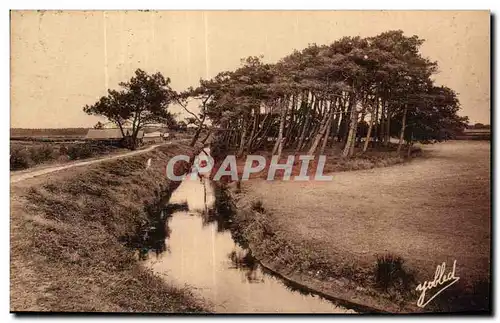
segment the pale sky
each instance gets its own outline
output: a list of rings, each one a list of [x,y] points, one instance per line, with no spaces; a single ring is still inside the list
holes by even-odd
[[[426,40],[421,50],[424,55],[438,62],[440,71],[435,78],[437,83],[448,86],[458,92],[463,109],[460,114],[469,116],[471,122],[490,123],[490,17],[488,11],[205,11],[152,11],[148,12],[128,11],[45,11],[11,11],[11,127],[37,128],[66,127],[90,127],[100,120],[81,111],[84,105],[93,103],[110,88],[118,88],[118,83],[129,79],[137,67],[151,73],[159,71],[171,79],[174,90],[183,90],[189,86],[196,86],[200,78],[209,78],[224,70],[233,70],[239,66],[241,58],[253,55],[264,55],[265,62],[274,62],[297,49],[302,49],[310,43],[328,44],[344,36],[373,36],[385,31],[400,29],[408,36],[415,34]]]

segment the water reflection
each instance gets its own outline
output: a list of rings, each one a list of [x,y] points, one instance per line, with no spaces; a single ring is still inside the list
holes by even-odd
[[[183,211],[188,211],[188,207],[186,203],[172,203],[165,206],[161,203],[161,196],[158,192],[154,192],[156,197],[152,202],[144,202],[144,211],[147,217],[137,224],[135,232],[133,234],[120,237],[120,241],[128,248],[136,251],[140,260],[146,260],[151,253],[157,256],[168,250],[167,242],[170,235],[171,231],[168,225],[168,219],[174,212]]]
[[[159,252],[159,257],[150,257],[144,264],[169,282],[183,287],[187,285],[197,294],[213,305],[213,310],[217,312],[236,313],[274,313],[278,312],[313,313],[340,313],[353,312],[314,295],[306,296],[292,290],[293,286],[287,286],[282,279],[268,274],[249,252],[234,241],[229,230],[231,223],[230,213],[231,209],[228,201],[222,198],[216,198],[220,192],[208,181],[186,179],[172,195],[170,203],[187,206],[187,209],[172,211],[171,216],[163,217],[168,231],[165,235],[168,247],[167,252]]]
[[[212,209],[215,202],[215,196],[213,187],[209,181],[204,180],[200,181],[197,175],[189,175],[172,194],[168,203],[181,204],[186,204],[191,212],[205,213],[209,210]]]
[[[232,266],[227,267],[230,269],[237,269],[244,272],[246,278],[249,283],[260,283],[264,282],[263,276],[259,276],[258,273],[259,265],[256,259],[252,256],[250,251],[246,251],[240,252],[236,250],[232,250],[228,255],[228,257],[231,261]]]

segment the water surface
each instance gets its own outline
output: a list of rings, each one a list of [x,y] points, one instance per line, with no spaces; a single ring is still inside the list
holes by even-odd
[[[350,313],[354,312],[315,295],[306,295],[289,287],[279,278],[264,271],[247,250],[239,246],[232,238],[230,232],[214,219],[213,214],[209,218],[207,211],[212,209],[215,201],[214,190],[209,181],[203,182],[187,179],[179,186],[170,199],[170,203],[187,203],[188,211],[174,212],[167,222],[170,234],[166,240],[167,250],[159,255],[151,255],[146,262],[147,266],[170,283],[182,287],[187,286],[197,295],[203,298],[213,306],[212,310],[216,312],[237,313]]]

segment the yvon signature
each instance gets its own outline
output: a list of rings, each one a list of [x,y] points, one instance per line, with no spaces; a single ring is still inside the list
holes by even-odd
[[[419,284],[416,288],[417,291],[421,292],[421,293],[417,301],[417,306],[423,308],[437,296],[442,292],[452,285],[457,282],[460,278],[455,276],[456,264],[456,260],[454,260],[452,269],[450,273],[445,274],[446,268],[446,263],[444,262],[440,265],[437,266],[434,278],[432,281],[426,281],[422,284],[423,283]],[[441,286],[439,290],[434,291],[434,294],[430,297],[425,293]]]

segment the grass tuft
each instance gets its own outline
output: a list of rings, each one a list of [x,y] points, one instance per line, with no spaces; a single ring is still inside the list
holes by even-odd
[[[265,210],[263,206],[263,202],[260,200],[254,200],[256,201],[252,201],[252,205],[251,208],[252,210],[260,213],[264,213],[265,211]]]
[[[404,259],[391,253],[385,253],[387,254],[377,256],[374,272],[376,286],[386,292],[391,288],[403,295],[408,294],[411,290],[411,285],[415,283],[415,279],[412,273],[405,269],[404,264]]]

